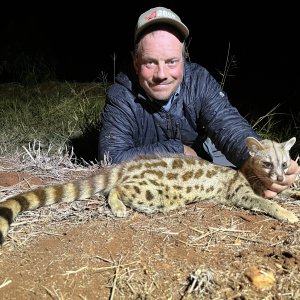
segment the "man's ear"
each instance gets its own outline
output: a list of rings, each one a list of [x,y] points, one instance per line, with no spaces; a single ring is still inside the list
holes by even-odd
[[[138,74],[138,61],[137,54],[136,56],[133,52],[132,54],[132,58],[134,70],[135,70],[136,74]]]

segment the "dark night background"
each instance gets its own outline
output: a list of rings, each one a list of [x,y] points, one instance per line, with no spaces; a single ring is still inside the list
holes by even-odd
[[[265,113],[280,103],[279,111],[292,112],[298,116],[300,91],[299,27],[299,17],[295,6],[285,2],[275,5],[261,4],[250,1],[237,4],[221,4],[217,2],[175,1],[160,1],[142,2],[138,4],[111,1],[107,3],[98,2],[71,4],[43,3],[36,5],[12,3],[1,12],[0,29],[1,38],[0,59],[0,83],[17,80],[9,71],[18,59],[26,56],[27,60],[41,58],[44,63],[54,68],[56,79],[88,82],[98,80],[101,72],[107,73],[110,81],[113,77],[113,57],[115,53],[117,70],[130,56],[134,27],[140,14],[151,7],[164,6],[171,9],[179,15],[190,31],[189,55],[192,61],[203,65],[220,81],[217,70],[224,70],[229,41],[231,46],[231,53],[237,59],[237,68],[232,71],[235,76],[227,78],[225,89],[228,93],[233,104],[239,107],[242,113]]]

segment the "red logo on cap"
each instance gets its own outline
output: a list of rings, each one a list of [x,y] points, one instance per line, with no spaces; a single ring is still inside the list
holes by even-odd
[[[154,18],[156,18],[156,11],[153,11],[153,12],[149,14],[150,15],[143,17],[147,20],[150,20]]]

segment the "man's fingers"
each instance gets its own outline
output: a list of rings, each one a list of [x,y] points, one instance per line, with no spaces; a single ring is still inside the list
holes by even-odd
[[[265,192],[264,190],[264,194],[265,198],[271,198],[275,197],[278,193],[275,192],[270,190],[266,190]]]
[[[296,176],[300,174],[300,167],[297,163],[297,162],[293,160],[292,159],[291,164],[287,172],[287,175],[291,175],[295,174]]]

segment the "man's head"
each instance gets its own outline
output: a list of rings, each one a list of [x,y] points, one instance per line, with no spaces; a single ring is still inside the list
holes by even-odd
[[[154,25],[162,25],[164,24],[172,26],[176,30],[183,40],[187,38],[189,34],[189,30],[181,21],[178,15],[169,9],[162,7],[156,7],[149,10],[141,14],[136,25],[134,36],[134,43],[137,43],[140,37],[146,29],[148,32],[150,27]]]
[[[134,67],[139,79],[139,83],[149,97],[157,100],[166,101],[173,95],[182,81],[183,77],[185,53],[185,45],[184,41],[187,37],[189,33],[187,27],[183,24],[178,16],[170,10],[162,7],[158,7],[150,10],[142,14],[139,18],[135,32],[135,46],[133,59]]]

